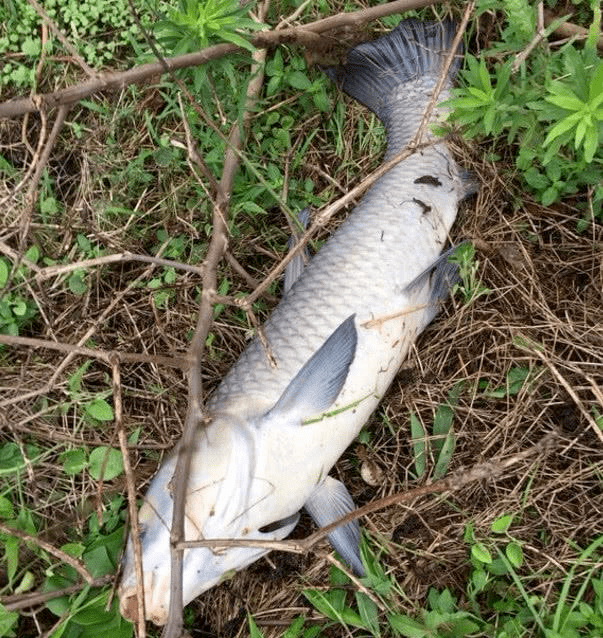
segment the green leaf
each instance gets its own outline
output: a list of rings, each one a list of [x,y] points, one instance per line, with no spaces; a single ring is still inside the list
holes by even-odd
[[[394,630],[406,638],[426,638],[427,636],[434,635],[431,630],[415,620],[404,614],[392,614],[388,616],[388,623]]]
[[[508,544],[505,549],[505,553],[509,561],[515,568],[519,568],[523,563],[523,554],[522,549],[520,544],[514,541]]]
[[[79,270],[72,273],[68,279],[68,286],[71,292],[75,295],[80,296],[84,295],[87,291],[88,287],[85,282],[84,275],[83,271]]]
[[[424,474],[426,469],[426,449],[425,432],[421,422],[412,411],[410,414],[410,424],[415,470],[417,478],[421,478]]]
[[[11,584],[17,572],[19,561],[19,551],[20,539],[9,535],[4,541],[4,558],[6,562],[6,574],[10,585]]]
[[[86,452],[84,448],[80,448],[72,450],[68,450],[61,455],[61,460],[63,464],[63,471],[68,475],[74,475],[79,473],[87,466]]]
[[[513,521],[514,515],[512,514],[507,514],[499,517],[492,523],[491,527],[491,531],[498,534],[507,532]]]
[[[68,379],[68,387],[71,395],[78,394],[81,390],[81,384],[83,376],[92,363],[92,360],[86,360],[82,365],[77,368],[75,372],[70,375]]]
[[[120,475],[123,470],[123,460],[120,451],[115,449],[102,446],[98,446],[91,452],[89,460],[89,472],[93,479],[108,481]],[[104,473],[102,470],[104,465]]]
[[[0,602],[0,637],[4,637],[11,638],[16,635],[12,629],[16,626],[19,619],[19,613],[15,611],[8,611]]]
[[[473,557],[480,562],[486,564],[492,564],[492,557],[490,552],[487,548],[483,543],[475,543],[471,548],[471,553]]]
[[[21,52],[28,56],[35,57],[39,55],[41,51],[41,42],[39,38],[26,38],[23,42],[21,46]]]
[[[264,638],[262,633],[257,626],[252,615],[248,613],[248,618],[249,632],[250,638]]]
[[[104,422],[113,420],[114,417],[112,408],[108,402],[98,396],[97,398],[84,405],[86,413],[96,420]]]
[[[596,127],[592,127],[589,132],[584,142],[584,159],[589,163],[593,161],[595,153],[598,147],[598,131]]]
[[[222,39],[232,43],[253,53],[255,50],[255,46],[250,42],[241,36],[235,33],[228,31],[224,30],[220,30],[218,34]]]
[[[575,126],[582,116],[581,113],[575,113],[568,116],[561,120],[554,126],[550,129],[544,141],[543,145],[546,146],[551,143],[554,139],[558,137]]]
[[[362,592],[356,591],[355,596],[357,605],[364,627],[368,629],[374,636],[379,636],[379,630],[378,609],[376,605],[367,595]]]
[[[4,259],[0,258],[0,287],[4,287],[8,280],[9,272],[9,267]]]
[[[563,95],[550,95],[545,97],[545,100],[550,103],[570,111],[581,111],[585,108],[586,104],[571,91]]]
[[[37,246],[33,245],[26,251],[24,255],[25,259],[32,263],[37,263],[38,260],[40,255],[40,252]]]
[[[455,448],[456,438],[453,434],[449,434],[445,439],[441,450],[438,456],[435,468],[434,467],[433,478],[436,479],[442,478],[446,473],[450,464]]]
[[[82,558],[86,567],[90,572],[93,577],[98,578],[110,573],[116,568],[105,546],[99,545],[93,549],[84,553]]]
[[[13,504],[9,499],[5,497],[0,495],[0,518],[8,519],[14,517],[14,508]]]
[[[14,472],[24,466],[24,460],[18,445],[13,442],[8,442],[0,447],[0,475]]]
[[[306,74],[301,71],[293,71],[295,72],[288,73],[286,77],[288,82],[293,88],[301,90],[306,90],[310,88],[312,83],[311,82],[306,75]]]

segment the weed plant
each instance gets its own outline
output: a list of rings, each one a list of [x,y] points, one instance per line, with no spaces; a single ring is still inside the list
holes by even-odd
[[[586,42],[580,43],[572,39],[553,50],[546,39],[561,20],[555,22],[543,33],[544,39],[522,60],[523,55],[535,33],[535,7],[526,0],[480,0],[477,4],[477,14],[492,13],[503,18],[498,41],[491,42],[478,55],[466,54],[464,69],[459,72],[460,87],[451,91],[453,96],[447,103],[452,109],[449,120],[461,126],[464,136],[503,139],[515,149],[515,166],[528,190],[545,206],[573,197],[582,201],[583,216],[578,228],[584,230],[592,220],[603,221],[603,155],[601,141],[603,137],[603,61],[598,57],[597,44],[601,19],[600,3],[596,0],[590,2],[592,18]]]

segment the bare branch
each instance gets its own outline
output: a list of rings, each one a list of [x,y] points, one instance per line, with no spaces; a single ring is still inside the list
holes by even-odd
[[[188,479],[195,436],[203,421],[201,368],[206,340],[213,320],[213,304],[217,288],[217,267],[225,253],[228,245],[227,232],[228,205],[235,174],[238,168],[244,128],[249,120],[263,81],[262,65],[265,58],[265,51],[255,51],[254,55],[242,124],[234,123],[225,151],[222,176],[217,188],[213,210],[213,230],[204,265],[203,282],[199,315],[189,354],[190,358],[188,400],[188,407],[184,430],[178,453],[178,460],[173,478],[173,515],[170,533],[171,551],[171,573],[169,610],[166,625],[162,633],[163,638],[176,638],[182,632],[182,567],[183,549],[178,546],[184,537],[184,517]],[[268,6],[264,3],[263,10]]]
[[[396,505],[413,502],[418,498],[431,494],[442,494],[456,491],[468,484],[478,480],[489,479],[503,474],[505,470],[535,455],[547,452],[557,438],[555,432],[544,437],[539,443],[524,451],[506,458],[477,464],[470,468],[463,469],[435,482],[414,488],[402,493],[397,493],[369,503],[353,511],[305,538],[300,540],[270,541],[247,539],[211,539],[195,541],[186,541],[181,543],[181,548],[206,547],[220,548],[233,547],[254,547],[298,553],[305,553],[336,528],[371,513]]]
[[[139,83],[155,75],[205,63],[243,49],[231,44],[218,44],[197,52],[169,58],[159,61],[138,66],[122,72],[100,73],[94,78],[73,86],[51,93],[10,100],[0,105],[0,117],[13,117],[46,108],[50,108],[65,104],[72,104],[101,90],[118,90],[130,84]],[[394,0],[396,1],[350,13],[342,13],[298,27],[261,32],[249,40],[255,47],[266,47],[282,43],[307,42],[309,38],[333,29],[360,25],[385,16],[433,4],[435,0]]]

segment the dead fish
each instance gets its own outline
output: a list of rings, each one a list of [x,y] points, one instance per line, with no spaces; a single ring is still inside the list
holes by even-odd
[[[414,341],[436,314],[456,274],[448,260],[449,251],[442,252],[456,216],[458,202],[472,189],[442,139],[436,140],[426,128],[424,139],[432,142],[395,166],[371,187],[356,208],[305,267],[298,260],[286,271],[284,297],[263,327],[277,366],[272,366],[260,341],[254,338],[208,402],[211,423],[197,433],[188,483],[185,528],[186,539],[283,539],[294,529],[303,506],[321,527],[354,509],[354,503],[344,485],[327,474],[371,415],[391,383]],[[387,138],[386,160],[401,151],[418,129],[454,37],[452,22],[435,23],[406,19],[387,35],[349,50],[346,64],[325,71],[343,90],[373,111],[385,125]],[[171,481],[177,459],[176,451],[166,459],[150,485],[140,512],[146,616],[158,625],[166,622],[170,595],[170,530],[172,519]],[[185,604],[229,575],[256,560],[269,551],[260,547],[190,548],[184,552],[183,592]],[[357,522],[337,528],[328,539],[357,575],[363,573],[358,547],[360,533]],[[122,615],[136,618],[136,583],[131,539],[125,554],[123,575],[119,591]],[[457,59],[451,66],[440,99],[445,99],[459,63]]]

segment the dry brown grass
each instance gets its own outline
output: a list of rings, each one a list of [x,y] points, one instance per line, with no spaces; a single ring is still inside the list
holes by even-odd
[[[484,158],[486,149],[458,147],[460,159],[481,181],[480,193],[462,206],[453,238],[469,238],[477,245],[481,279],[492,291],[467,307],[454,300],[424,334],[369,425],[370,445],[354,444],[335,468],[359,505],[413,486],[408,412],[413,410],[428,428],[435,408],[459,380],[466,384],[455,409],[454,426],[457,442],[451,469],[467,468],[482,460],[510,456],[540,442],[551,430],[560,434],[553,451],[515,466],[502,476],[468,485],[446,497],[425,497],[409,507],[391,507],[361,521],[387,551],[382,560],[409,598],[399,601],[402,610],[423,601],[429,586],[464,591],[468,567],[463,528],[471,522],[477,536],[488,537],[490,523],[502,513],[517,513],[512,534],[524,544],[525,572],[542,576],[532,582],[534,592],[545,594],[576,554],[569,541],[582,546],[603,532],[602,443],[586,416],[602,410],[601,389],[603,385],[603,230],[598,223],[582,234],[576,233],[577,210],[573,201],[546,208],[534,203],[512,180]],[[24,471],[20,484],[22,502],[38,516],[44,539],[58,546],[70,540],[71,529],[82,530],[90,513],[102,509],[98,485],[84,473],[71,478],[62,471],[60,453],[77,445],[118,445],[114,430],[85,423],[67,381],[83,360],[80,356],[64,366],[49,390],[46,385],[66,359],[64,354],[44,349],[5,347],[0,352],[0,442],[34,443],[44,451],[43,461]],[[82,140],[70,137],[59,144],[48,165],[64,209],[58,223],[35,214],[26,245],[37,244],[46,258],[69,258],[74,236],[80,232],[112,253],[123,250],[154,254],[158,245],[154,231],[193,236],[200,255],[208,239],[199,231],[198,216],[208,214],[205,205],[180,207],[190,193],[187,170],[174,172],[174,182],[166,186],[157,167],[151,170],[155,180],[129,198],[137,219],[102,214],[117,187],[107,176],[126,169],[140,147],[152,144],[144,127],[122,132],[121,158],[106,156],[105,129],[94,129],[94,115]],[[40,312],[29,334],[73,345],[89,330],[88,346],[154,355],[183,353],[198,310],[198,278],[192,274],[180,274],[167,309],[156,309],[148,287],[131,285],[138,277],[147,282],[154,269],[147,264],[125,263],[91,270],[87,295],[70,294],[63,277],[28,286]],[[328,546],[323,543],[318,550],[300,557],[276,552],[192,603],[197,636],[245,636],[248,611],[269,636],[277,636],[296,614],[313,615],[301,593],[302,586],[322,587],[328,584]],[[140,427],[140,441],[131,451],[138,489],[143,492],[161,457],[179,438],[185,410],[186,383],[181,371],[159,365],[138,363],[121,365],[124,417],[128,432]],[[341,155],[321,129],[308,150],[303,171],[317,183],[317,190],[335,196],[378,165],[379,158],[366,152],[357,124],[370,122],[360,108],[349,104]],[[286,221],[276,213],[256,226],[250,217],[244,226],[255,234],[233,237],[230,251],[251,275],[260,280],[281,256],[274,248],[288,233]],[[242,350],[250,330],[236,311],[227,309],[214,324],[214,338],[203,372],[207,389],[214,387]],[[0,185],[2,240],[16,251],[22,226],[23,197],[10,198],[11,183]],[[0,122],[1,152],[24,171],[30,159],[18,123]],[[508,370],[518,365],[531,369],[531,381],[515,396],[486,399],[478,383],[503,386]],[[110,370],[100,362],[92,362],[82,380],[89,394],[110,388]],[[373,488],[362,481],[359,470],[359,458],[369,458],[383,471],[383,483]],[[245,280],[225,263],[219,275],[232,281],[231,292],[248,290]],[[34,609],[31,626],[47,630],[53,622],[46,611]],[[154,88],[143,92],[141,104],[159,110],[164,104]],[[294,137],[301,139],[321,123],[318,117],[299,124]],[[101,486],[103,494],[124,493],[123,480]],[[529,351],[515,344],[518,335],[531,339],[541,349]],[[25,138],[35,140],[40,125],[31,117]],[[304,536],[312,527],[305,518],[295,534]],[[41,579],[42,564],[32,558],[31,570]],[[145,234],[131,232],[144,219],[148,220]],[[175,122],[169,135],[183,136]]]

